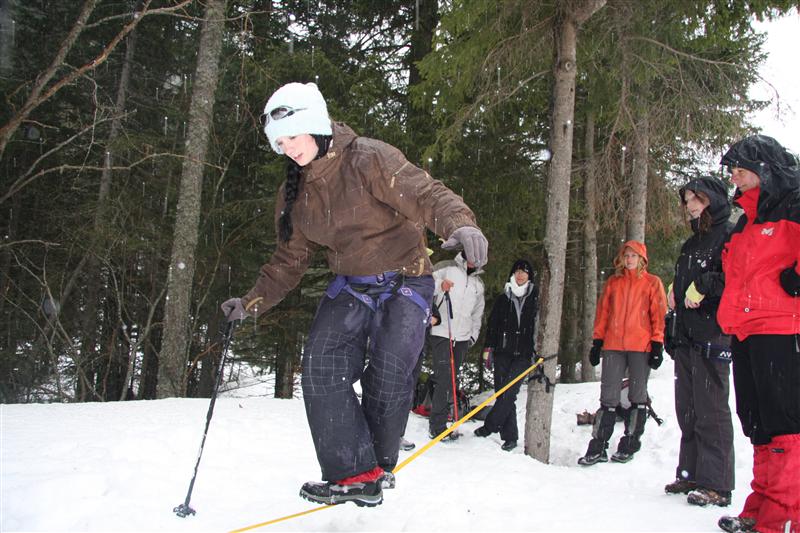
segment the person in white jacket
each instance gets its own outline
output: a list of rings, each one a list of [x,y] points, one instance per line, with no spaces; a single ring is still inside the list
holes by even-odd
[[[433,305],[438,307],[442,319],[439,324],[431,328],[429,339],[433,372],[431,376],[434,388],[429,423],[429,431],[432,438],[446,430],[448,417],[453,400],[453,388],[452,379],[453,371],[457,379],[459,368],[469,347],[475,344],[479,336],[484,305],[484,285],[479,276],[482,272],[466,260],[462,252],[453,259],[435,264],[433,273],[435,288]],[[450,342],[453,342],[454,370],[450,365]],[[452,318],[449,314],[447,295],[451,303]],[[454,432],[446,437],[451,440],[458,437]]]

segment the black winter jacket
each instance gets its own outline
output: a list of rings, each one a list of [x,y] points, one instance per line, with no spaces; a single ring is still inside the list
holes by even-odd
[[[672,335],[676,346],[689,346],[693,343],[711,344],[721,347],[730,346],[730,337],[723,334],[717,322],[716,316],[724,286],[721,257],[722,250],[733,226],[729,220],[731,208],[727,198],[726,188],[720,180],[712,177],[701,177],[690,182],[679,191],[682,200],[686,190],[703,193],[709,197],[710,203],[707,209],[712,219],[712,226],[705,232],[699,232],[699,219],[692,220],[691,225],[694,233],[682,246],[680,255],[676,263],[673,289],[676,307]],[[692,309],[685,307],[684,300],[686,290],[693,281],[698,291],[705,296],[698,308]]]
[[[531,282],[523,302],[519,319],[514,301],[519,299],[508,289],[496,298],[491,311],[486,330],[485,348],[492,348],[494,352],[514,356],[518,355],[531,358],[535,350],[535,341],[534,337],[537,307],[538,307],[538,288]]]

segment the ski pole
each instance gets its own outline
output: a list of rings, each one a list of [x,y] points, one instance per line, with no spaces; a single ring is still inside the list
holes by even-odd
[[[450,356],[451,376],[453,396],[454,422],[455,422],[459,419],[458,414],[458,409],[457,402],[458,404],[455,372],[454,353],[454,341],[451,329],[451,321],[453,317],[452,303],[449,294],[448,290],[444,295],[447,302],[448,314],[448,332]]]
[[[207,413],[205,426],[192,478],[190,482],[187,494],[184,502],[172,510],[181,518],[197,513],[189,505],[201,458],[209,427],[211,421],[219,387],[222,380],[225,362],[235,326],[235,321],[228,321],[223,327],[222,333],[223,339],[222,353]]]

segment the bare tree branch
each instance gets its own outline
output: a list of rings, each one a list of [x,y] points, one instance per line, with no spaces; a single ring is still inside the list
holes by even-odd
[[[86,0],[76,22],[62,43],[60,48],[50,65],[36,80],[27,99],[19,111],[14,114],[7,123],[0,127],[0,156],[1,158],[9,141],[21,124],[25,121],[32,111],[59,91],[64,87],[70,84],[87,72],[96,68],[107,60],[110,54],[123,39],[148,15],[168,13],[179,10],[195,1],[193,0],[181,0],[174,6],[149,10],[148,7],[152,0],[143,0],[141,10],[134,13],[129,23],[123,27],[120,31],[103,49],[97,56],[79,68],[74,70],[48,87],[49,83],[54,77],[58,69],[62,67],[66,56],[75,44],[78,37],[86,28],[87,21],[95,7],[97,0]]]

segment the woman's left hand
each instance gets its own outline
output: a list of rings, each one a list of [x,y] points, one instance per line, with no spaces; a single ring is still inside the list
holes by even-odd
[[[695,309],[700,307],[701,303],[699,302],[695,302],[689,299],[690,298],[686,298],[685,297],[684,304],[686,308]]]

